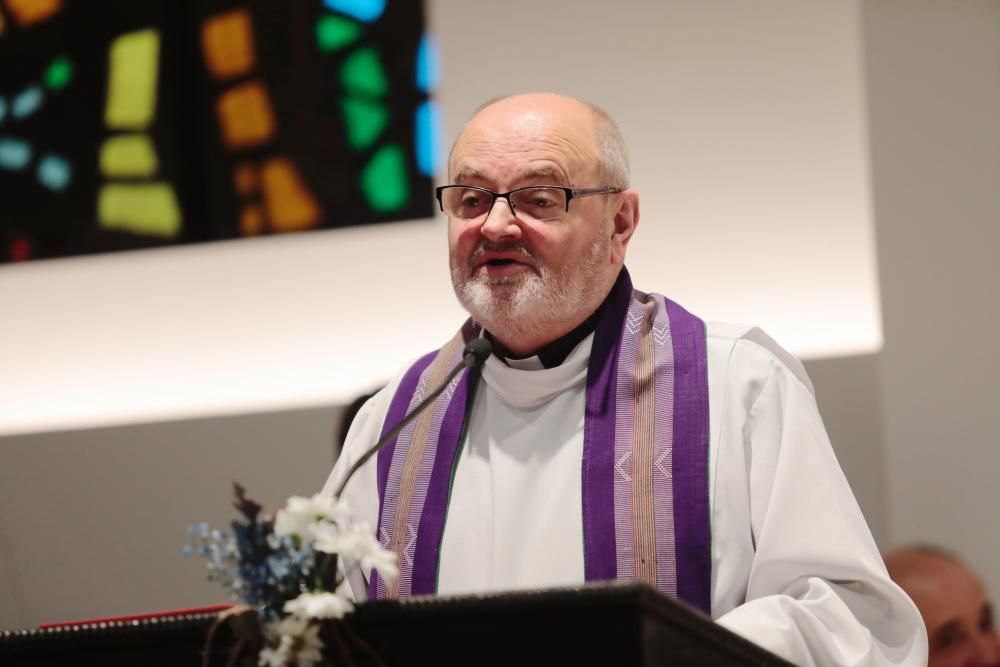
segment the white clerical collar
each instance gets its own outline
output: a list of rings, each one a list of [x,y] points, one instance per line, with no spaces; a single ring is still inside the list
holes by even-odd
[[[492,355],[484,364],[482,374],[484,382],[505,402],[513,406],[523,408],[532,408],[542,405],[557,395],[577,385],[585,385],[591,348],[594,336],[590,334],[577,345],[561,365],[551,368],[545,368],[536,356],[524,359],[504,361]]]

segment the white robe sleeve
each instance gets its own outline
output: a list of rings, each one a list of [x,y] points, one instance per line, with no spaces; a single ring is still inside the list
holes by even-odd
[[[402,376],[400,375],[365,403],[355,416],[335,465],[322,491],[323,495],[332,496],[353,464],[376,443],[381,433],[388,406]],[[377,455],[370,458],[353,476],[344,490],[343,494],[349,505],[352,523],[366,522],[374,534],[377,528],[379,508],[377,485]],[[356,601],[367,601],[368,572],[362,573],[359,564],[340,559],[337,565],[345,579],[337,591]]]
[[[756,366],[755,382],[744,383],[743,394],[726,396],[728,414],[722,418],[723,439],[739,443],[719,452],[716,469],[723,478],[742,477],[737,485],[748,506],[753,561],[739,583],[746,586],[742,603],[716,618],[718,623],[798,665],[927,665],[927,636],[915,605],[888,577],[882,559],[828,441],[808,380],[791,369],[779,356],[754,342],[738,341],[729,365]],[[724,434],[742,425],[742,434]]]

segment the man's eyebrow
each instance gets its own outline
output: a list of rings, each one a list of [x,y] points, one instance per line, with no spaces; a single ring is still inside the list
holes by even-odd
[[[520,173],[517,180],[521,182],[528,180],[539,179],[549,179],[558,183],[564,180],[563,175],[553,167],[539,167],[526,170]]]
[[[940,642],[942,638],[959,630],[960,626],[960,622],[957,620],[951,620],[938,628],[929,639],[929,643]]]
[[[480,179],[481,175],[480,171],[474,168],[468,167],[464,167],[456,173],[454,177],[454,182],[459,183],[466,180]]]

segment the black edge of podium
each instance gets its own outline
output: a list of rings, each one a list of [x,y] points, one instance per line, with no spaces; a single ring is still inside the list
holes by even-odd
[[[646,585],[611,582],[571,588],[460,596],[416,597],[398,601],[379,601],[359,605],[344,621],[390,666],[432,665],[525,665],[720,666],[787,667],[789,663],[712,622],[708,617],[669,599]],[[173,617],[14,632],[0,632],[0,666],[87,665],[199,665],[208,630],[216,616],[212,614],[192,614]]]

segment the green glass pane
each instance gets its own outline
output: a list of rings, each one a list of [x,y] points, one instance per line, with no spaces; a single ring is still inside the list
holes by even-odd
[[[389,122],[390,113],[384,105],[375,102],[353,98],[346,98],[343,103],[343,108],[349,145],[356,151],[362,150],[372,145]]]
[[[361,175],[361,188],[373,210],[382,213],[392,212],[401,208],[409,201],[409,191],[404,152],[397,144],[391,144],[379,149],[364,168]]]
[[[361,27],[356,23],[341,17],[329,15],[321,18],[316,24],[316,36],[317,48],[323,52],[331,52],[344,47],[356,40],[361,32]]]
[[[67,58],[63,57],[59,57],[52,62],[46,70],[44,75],[45,85],[52,90],[57,90],[63,88],[72,80],[73,72],[73,66],[71,61]]]
[[[341,69],[341,80],[348,94],[371,97],[382,97],[388,90],[388,82],[377,52],[374,48],[367,47],[356,50],[344,62]]]

